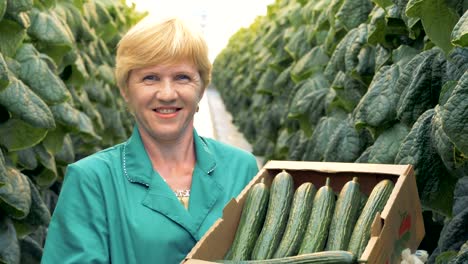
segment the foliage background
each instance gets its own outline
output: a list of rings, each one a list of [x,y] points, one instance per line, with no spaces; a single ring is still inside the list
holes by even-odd
[[[268,7],[267,15],[259,17],[247,28],[242,29],[232,36],[227,46],[214,61],[213,83],[220,92],[227,108],[233,115],[234,122],[253,146],[254,152],[265,159],[410,164],[414,166],[419,193],[424,211],[426,237],[420,247],[432,253],[429,263],[434,263],[441,252],[450,252],[437,263],[446,263],[457,254],[468,239],[466,228],[468,208],[467,194],[459,190],[467,190],[468,163],[468,0],[278,0]]]
[[[132,122],[116,87],[113,72],[115,48],[123,33],[145,15],[126,5],[125,0],[0,0],[0,263],[40,263],[47,227],[58,196],[66,165],[94,152],[125,140],[132,127]]]

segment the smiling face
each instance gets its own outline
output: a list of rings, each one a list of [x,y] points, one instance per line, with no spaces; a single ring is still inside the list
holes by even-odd
[[[199,73],[195,65],[188,60],[182,60],[176,63],[151,66],[132,70],[129,74],[127,85],[127,89],[120,90],[127,103],[130,110],[134,115],[139,128],[142,139],[149,139],[161,142],[176,141],[185,137],[191,137],[193,130],[193,118],[203,93],[203,84]]]

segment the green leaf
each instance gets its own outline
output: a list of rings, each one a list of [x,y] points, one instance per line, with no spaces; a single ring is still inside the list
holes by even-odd
[[[1,53],[0,54],[0,91],[1,91],[7,87],[9,85],[10,81],[8,69],[7,63],[5,61]]]
[[[421,20],[425,31],[427,35],[431,40],[433,42],[448,54],[453,48],[451,41],[451,33],[459,18],[458,14],[448,6],[446,0],[409,0],[406,9],[406,15],[410,17],[419,17]]]
[[[111,85],[115,85],[114,73],[112,68],[108,65],[107,64],[103,64],[99,66],[98,66],[97,70],[98,72],[98,76],[107,83]]]
[[[353,78],[347,74],[340,71],[336,74],[335,79],[331,85],[331,88],[335,91],[336,95],[334,100],[334,104],[340,106],[348,112],[352,112],[361,99],[361,97],[365,94],[367,89],[366,85],[359,80]]]
[[[468,111],[465,110],[468,108],[468,71],[466,71],[458,82],[447,102],[441,107],[442,121],[443,128],[446,134],[459,150],[467,157],[468,155],[468,141],[465,136],[468,135]]]
[[[270,68],[268,68],[268,70],[263,73],[255,89],[256,93],[268,94],[272,94],[276,92],[273,85],[274,81],[278,78],[278,74],[274,69]]]
[[[41,58],[47,55],[41,54],[31,44],[25,44],[17,51],[16,60],[21,63],[20,79],[25,83],[39,96],[48,104],[55,104],[63,102],[69,99],[70,95],[65,85],[61,79],[53,70],[49,68],[47,62]]]
[[[373,2],[382,8],[385,9],[392,5],[393,5],[393,1],[391,0],[373,0]]]
[[[457,47],[449,54],[449,58],[447,61],[447,68],[446,79],[444,83],[447,81],[458,81],[461,77],[468,69],[468,47],[464,48]]]
[[[330,59],[324,71],[325,76],[332,82],[336,74],[340,71],[346,71],[345,64],[345,57],[347,49],[352,45],[352,41],[359,35],[359,28],[354,28],[347,33],[343,39],[339,42]]]
[[[20,169],[33,170],[38,166],[38,162],[36,158],[36,155],[32,147],[15,152],[17,153],[17,167]]]
[[[325,113],[324,97],[328,94],[329,81],[321,74],[318,74],[313,77],[308,79],[296,92],[290,106],[288,114],[288,118],[300,120],[301,128],[308,134],[312,133],[313,127]]]
[[[44,188],[48,188],[54,183],[57,178],[57,170],[54,156],[43,144],[39,144],[34,147],[35,154],[38,160],[43,167],[42,171],[38,174],[32,176],[35,182],[39,187]]]
[[[362,24],[358,29],[358,34],[355,35],[354,38],[350,39],[350,46],[346,48],[345,56],[344,60],[345,64],[345,72],[352,72],[356,68],[359,63],[359,55],[364,46],[367,42],[368,32],[368,28],[367,24]]]
[[[52,45],[60,45],[72,47],[74,39],[67,25],[60,21],[58,17],[52,12],[40,11],[34,8],[33,8],[31,12],[31,25],[28,29],[28,34],[34,38],[42,42]]]
[[[64,138],[67,133],[66,128],[65,128],[60,125],[58,125],[56,129],[52,130],[49,130],[44,140],[42,141],[44,145],[50,152],[54,154],[58,152],[59,152],[62,147]]]
[[[12,113],[12,115],[17,117],[33,126],[40,128],[45,128],[49,129],[55,127],[55,123],[53,118],[52,113],[46,103],[41,99],[19,80],[11,76],[11,83],[6,89],[0,92],[0,104],[7,108],[8,111]]]
[[[55,105],[50,107],[54,116],[55,120],[59,123],[68,127],[73,131],[81,132],[85,134],[95,138],[99,138],[99,136],[95,133],[93,125],[91,119],[87,115],[71,106],[69,103],[66,102],[61,104]],[[111,121],[115,122],[116,120]]]
[[[29,236],[20,239],[20,243],[21,257],[20,263],[36,264],[40,264],[41,262],[43,251],[42,247],[40,246],[38,242],[37,242]]]
[[[33,0],[7,0],[7,13],[10,14],[16,14],[22,12],[31,10],[31,9],[33,6]]]
[[[8,151],[15,151],[28,148],[33,146],[37,144],[44,139],[46,135],[48,130],[43,128],[38,128],[31,125],[21,120],[12,118],[6,122],[0,124],[0,144],[8,149]]]
[[[442,69],[433,66],[435,60],[440,51],[440,50],[436,48],[421,53],[411,60],[404,69],[397,82],[396,89],[401,92],[397,107],[397,118],[406,124],[412,126],[412,125],[420,115],[428,109],[432,108],[438,103],[440,91],[442,87],[441,80]]]
[[[390,66],[383,66],[375,75],[367,91],[353,111],[353,115],[355,122],[355,126],[359,129],[363,127],[371,127],[375,128],[382,127],[389,123],[393,122],[396,118],[396,111],[399,95],[395,89],[395,85],[400,73],[400,68],[395,64]]]
[[[7,168],[5,162],[5,161],[2,150],[0,148],[0,188],[6,184],[7,178],[6,179]]]
[[[0,42],[0,52],[5,56],[10,57],[14,57],[16,51],[21,44],[25,38],[26,34],[26,30],[17,23],[11,20],[7,19],[0,20],[0,35],[2,36],[2,40]]]
[[[344,0],[343,4],[338,12],[335,16],[336,20],[339,21],[338,23],[342,24],[346,30],[350,30],[358,26],[366,21],[370,12],[372,11],[373,6],[371,0]]]
[[[30,188],[27,177],[20,172],[14,168],[7,168],[6,178],[6,182],[4,186],[0,187],[0,207],[3,211],[7,212],[10,216],[16,219],[22,219],[26,217],[29,213],[31,204],[31,193]]]
[[[2,20],[4,15],[6,11],[7,5],[7,0],[0,0],[0,20]]]
[[[395,159],[395,164],[412,164],[414,168],[418,190],[422,205],[424,209],[436,211],[446,216],[451,216],[453,200],[453,192],[456,180],[450,175],[436,151],[431,138],[432,120],[435,112],[433,108],[423,113],[414,124],[410,132],[404,140]]]
[[[367,137],[367,130],[357,131],[354,127],[353,120],[349,117],[338,126],[331,136],[328,142],[328,145],[324,154],[324,161],[337,162],[354,162],[361,154],[366,148],[368,144],[368,140],[371,136]]]
[[[47,206],[43,200],[39,191],[32,181],[29,178],[28,181],[30,186],[31,194],[31,206],[30,211],[26,218],[19,220],[13,221],[17,232],[18,237],[23,237],[28,235],[35,231],[39,226],[46,226],[50,223],[51,216],[50,212]]]
[[[297,83],[308,78],[316,72],[321,72],[327,64],[329,60],[329,58],[325,52],[322,46],[317,46],[313,48],[296,63],[293,67],[291,71],[291,77],[294,82]]]
[[[8,217],[4,216],[0,216],[0,263],[20,263],[20,249],[17,238],[15,229],[12,222]]]
[[[101,133],[104,129],[104,125],[102,117],[97,108],[89,99],[86,90],[82,89],[77,90],[75,87],[70,87],[69,91],[70,91],[72,95],[73,101],[78,109],[82,110],[93,122],[93,126],[94,126],[96,132]]]
[[[463,47],[467,47],[468,45],[468,12],[465,11],[465,12],[454,27],[452,32],[451,35],[451,42],[455,45]]]
[[[55,158],[56,162],[65,165],[67,165],[74,162],[75,160],[75,152],[74,147],[70,134],[67,134],[64,138],[62,146],[62,148],[56,153]]]
[[[410,130],[405,124],[397,123],[390,128],[383,131],[377,138],[372,146],[368,159],[367,163],[389,164],[393,164],[396,156],[399,150],[401,144],[409,132]]]
[[[284,48],[287,53],[295,60],[297,60],[306,54],[311,48],[311,47],[310,43],[305,40],[306,36],[305,34],[306,32],[307,27],[306,25],[302,25],[302,26],[298,28],[287,42],[287,43]]]
[[[455,146],[445,132],[442,122],[442,106],[436,106],[435,110],[435,114],[432,121],[432,130],[431,132],[433,144],[437,152],[441,158],[445,166],[453,177],[461,178],[468,175],[468,156],[463,157],[463,155],[457,155],[457,151],[455,148]]]

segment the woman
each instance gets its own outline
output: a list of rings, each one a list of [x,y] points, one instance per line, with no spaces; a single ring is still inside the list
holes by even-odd
[[[193,120],[204,91],[210,81],[211,65],[208,59],[207,45],[199,33],[192,30],[179,19],[169,19],[156,24],[141,22],[128,32],[119,42],[116,59],[116,77],[121,93],[136,121],[133,133],[128,141],[92,155],[68,166],[60,196],[49,227],[42,263],[179,263],[208,229],[222,214],[222,209],[228,201],[237,196],[258,171],[256,160],[252,154],[207,138],[200,137],[194,129]]]

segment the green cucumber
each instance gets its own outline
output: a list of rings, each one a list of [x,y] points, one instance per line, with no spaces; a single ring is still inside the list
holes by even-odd
[[[280,243],[273,257],[274,258],[279,258],[292,256],[297,254],[303,238],[311,212],[313,205],[313,201],[316,191],[315,186],[310,182],[305,182],[297,188],[294,194],[292,205],[285,231],[283,235]]]
[[[358,178],[354,177],[352,181],[347,182],[343,187],[337,199],[330,227],[328,239],[326,246],[326,250],[347,250],[351,235],[358,217],[358,211],[360,206],[361,198],[360,186],[358,182]]]
[[[318,252],[323,250],[325,246],[328,235],[328,233],[334,210],[336,198],[332,188],[330,186],[330,178],[327,177],[325,186],[322,186],[317,192],[314,198],[310,219],[298,254],[302,254]]]
[[[275,175],[270,188],[270,194],[266,216],[263,227],[252,252],[251,259],[255,260],[270,259],[276,251],[282,237],[287,222],[294,193],[294,183],[291,175],[284,170],[276,175]]]
[[[360,257],[364,251],[370,238],[371,226],[377,213],[378,212],[382,212],[393,190],[394,186],[393,182],[389,180],[382,180],[374,187],[357,221],[351,236],[350,242],[348,248],[348,250],[354,253],[358,257]]]
[[[269,188],[262,182],[254,184],[248,192],[239,223],[230,251],[229,257],[225,257],[234,260],[246,260],[250,259],[250,256],[256,241],[262,228],[267,209],[269,194]]]
[[[265,260],[238,261],[231,261],[229,260],[219,261],[220,263],[233,264],[287,264],[285,263],[292,264],[349,264],[356,264],[357,262],[356,256],[350,252],[346,251],[323,251],[321,252],[317,252],[294,256]]]

